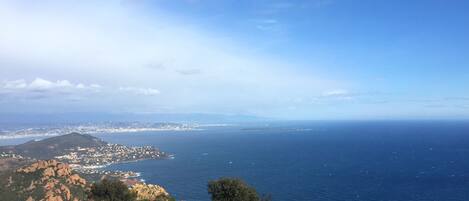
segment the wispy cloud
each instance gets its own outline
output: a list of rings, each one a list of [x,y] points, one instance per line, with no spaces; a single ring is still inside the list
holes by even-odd
[[[120,91],[133,93],[139,95],[152,96],[160,94],[160,91],[156,89],[150,88],[146,88],[128,87],[120,87],[119,89]]]
[[[275,19],[253,19],[249,21],[260,24],[275,24],[279,23],[279,21]]]
[[[150,69],[160,70],[164,70],[168,67],[163,63],[150,63],[143,66]]]
[[[52,81],[40,78],[36,78],[30,82],[25,81],[24,79],[16,80],[7,80],[2,82],[0,86],[0,93],[4,94],[4,96],[17,96],[19,95],[29,97],[34,99],[52,97],[62,94],[72,95],[74,99],[84,99],[78,95],[83,95],[83,92],[92,92],[94,93],[101,92],[104,87],[98,84],[88,84],[88,85],[81,83],[75,84],[67,80],[62,80]],[[111,94],[118,91],[129,93],[136,95],[153,96],[161,93],[159,90],[152,88],[126,87],[121,87],[114,89],[111,87],[107,87],[105,93]]]
[[[446,97],[442,100],[457,101],[469,101],[469,97]]]
[[[30,101],[36,102],[45,99],[49,100],[54,99],[60,99],[66,102],[73,100],[82,100],[94,96],[102,91],[102,86],[97,84],[92,84],[74,83],[68,80],[57,80],[53,81],[41,78],[36,78],[28,82],[24,79],[12,80],[5,80],[0,83],[0,92],[3,101],[15,102],[16,104],[23,103],[27,103],[31,105],[35,105]]]
[[[267,18],[265,19],[261,18],[259,19],[255,19],[249,20],[250,22],[254,24],[256,28],[262,31],[269,31],[271,32],[280,30],[281,25],[279,24],[278,20],[274,19]]]
[[[311,12],[311,9],[319,9],[325,6],[327,6],[333,3],[333,1],[331,0],[310,0],[308,1],[302,1],[298,2],[288,1],[279,1],[266,4],[263,8],[259,10],[259,14],[268,15],[273,15],[278,14],[284,12],[297,12],[302,11]]]
[[[116,2],[74,1],[54,1],[28,6],[16,1],[0,1],[0,24],[5,26],[0,33],[0,58],[3,63],[14,64],[2,66],[1,79],[11,80],[3,84],[2,91],[20,91],[12,88],[20,88],[23,93],[49,95],[61,93],[71,94],[92,92],[95,88],[99,89],[103,97],[96,98],[81,107],[88,108],[111,108],[116,111],[125,106],[139,107],[141,112],[156,105],[166,108],[174,108],[174,112],[198,112],[235,113],[258,110],[258,104],[266,107],[257,113],[267,114],[270,108],[279,108],[279,91],[283,91],[282,96],[294,96],[321,92],[327,88],[343,86],[345,81],[300,68],[281,58],[248,51],[254,47],[241,43],[234,38],[228,39],[216,31],[209,30],[196,26],[164,12],[148,12],[136,6],[130,6]],[[275,17],[261,17],[257,23],[271,26],[281,24]],[[46,111],[54,106],[36,107],[25,100],[24,109],[33,108],[40,108]],[[10,77],[31,78],[39,77],[48,78],[27,81],[15,80]],[[84,100],[88,96],[76,95],[81,97],[73,100]],[[145,97],[137,100],[133,97],[137,94]],[[276,5],[277,9],[289,5]],[[0,109],[8,109],[6,103]],[[102,87],[97,87],[93,83],[99,83]],[[102,102],[109,99],[109,103]]]
[[[351,94],[346,90],[342,89],[334,89],[336,90],[332,90],[324,92],[323,95],[325,97],[333,97],[346,96]]]
[[[264,8],[260,9],[258,12],[261,14],[265,14],[270,15],[274,14],[287,10],[294,8],[298,5],[297,4],[290,2],[284,1],[286,2],[275,2],[268,4],[266,4]]]

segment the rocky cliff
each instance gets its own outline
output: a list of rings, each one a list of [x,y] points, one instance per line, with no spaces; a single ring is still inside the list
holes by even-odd
[[[27,166],[20,168],[8,175],[4,175],[0,183],[0,195],[2,199],[9,200],[45,201],[72,201],[85,200],[88,186],[86,180],[82,178],[77,174],[73,173],[72,169],[66,164],[58,162],[55,160],[47,160],[43,161],[38,161]]]
[[[26,200],[27,201],[77,201],[88,200],[91,184],[71,169],[68,164],[62,163],[55,160],[40,160],[26,166],[7,172],[0,173],[0,201]],[[171,201],[173,200],[163,187],[156,185],[140,183],[134,183],[130,189],[133,192],[137,195],[137,200],[154,201]]]
[[[172,199],[163,187],[156,185],[139,183],[132,186],[131,191],[137,194],[137,200],[160,201],[167,201],[172,200]]]

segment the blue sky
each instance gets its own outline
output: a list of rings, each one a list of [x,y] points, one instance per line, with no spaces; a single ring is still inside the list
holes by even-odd
[[[214,1],[195,0],[175,1],[163,0],[155,1],[130,0],[126,1],[0,1],[0,113],[61,113],[65,112],[140,113],[206,113],[251,115],[289,119],[469,119],[469,30],[467,26],[469,22],[469,1],[384,1],[320,0],[298,1]]]

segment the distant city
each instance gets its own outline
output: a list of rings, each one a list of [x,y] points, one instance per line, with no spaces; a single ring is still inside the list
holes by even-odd
[[[157,131],[180,131],[197,130],[201,129],[199,124],[163,123],[134,122],[106,122],[104,123],[94,123],[72,124],[65,124],[41,126],[24,128],[20,128],[4,130],[0,130],[0,139],[22,138],[27,137],[43,137],[64,135],[75,132],[85,134],[127,133],[132,132]]]

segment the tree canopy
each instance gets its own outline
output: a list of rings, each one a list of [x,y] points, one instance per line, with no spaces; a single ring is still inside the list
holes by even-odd
[[[210,181],[208,185],[208,192],[211,196],[212,201],[259,201],[261,200],[256,191],[253,187],[251,187],[241,180],[236,178],[221,178],[219,179]]]
[[[128,187],[122,182],[117,180],[113,180],[103,179],[102,181],[94,184],[91,188],[89,197],[93,200],[98,201],[131,201],[136,200],[136,194],[129,191]]]

